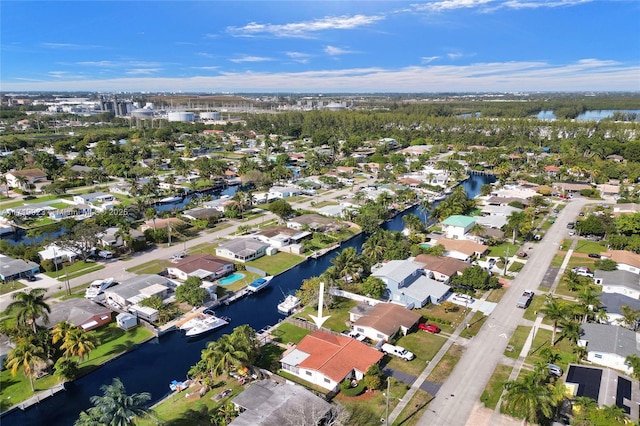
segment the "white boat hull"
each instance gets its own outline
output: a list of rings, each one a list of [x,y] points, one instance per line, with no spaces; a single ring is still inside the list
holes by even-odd
[[[264,288],[268,286],[273,276],[266,276],[266,277],[255,280],[251,283],[248,285],[247,290],[248,290],[253,293],[256,293]]]
[[[186,331],[186,336],[191,337],[195,337],[214,330],[223,326],[229,324],[229,321],[215,316],[211,316],[202,320],[198,324]]]

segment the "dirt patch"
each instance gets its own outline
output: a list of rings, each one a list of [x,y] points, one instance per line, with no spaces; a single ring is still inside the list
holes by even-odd
[[[376,392],[377,391],[370,391],[368,390],[357,396],[353,397],[345,396],[343,394],[339,393],[336,397],[336,399],[344,401],[365,401],[369,400],[375,396]]]

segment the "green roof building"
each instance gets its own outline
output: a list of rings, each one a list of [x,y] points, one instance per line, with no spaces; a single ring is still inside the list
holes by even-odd
[[[448,238],[455,239],[463,239],[465,234],[473,227],[476,222],[475,218],[469,216],[461,215],[453,215],[445,219],[442,223],[442,228]]]

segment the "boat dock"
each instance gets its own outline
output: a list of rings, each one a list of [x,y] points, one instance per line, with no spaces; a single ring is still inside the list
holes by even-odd
[[[314,251],[310,256],[309,254],[308,258],[317,259],[323,256],[329,252],[335,250],[341,246],[340,242],[337,243],[329,247],[316,251]]]

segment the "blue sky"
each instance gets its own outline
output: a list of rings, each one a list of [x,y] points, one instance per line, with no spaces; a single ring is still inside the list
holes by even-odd
[[[218,92],[413,92],[558,91],[640,91],[640,0],[449,0],[413,1],[137,1],[25,1],[3,0],[0,4],[0,91],[32,90]]]

